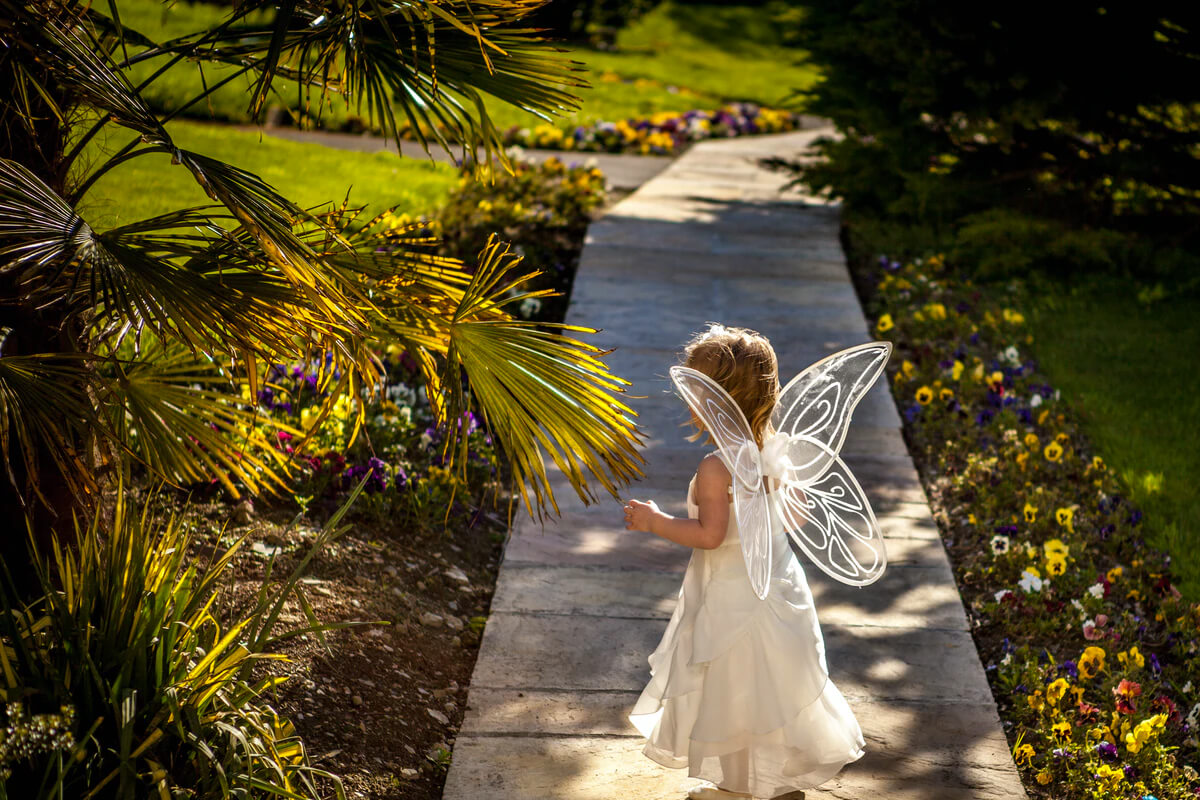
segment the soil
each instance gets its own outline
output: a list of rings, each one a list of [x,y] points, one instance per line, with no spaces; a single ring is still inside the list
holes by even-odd
[[[294,638],[279,649],[290,661],[272,664],[271,671],[291,678],[276,691],[275,709],[293,722],[305,743],[314,766],[341,776],[348,797],[376,800],[425,800],[440,797],[456,734],[462,722],[468,685],[491,601],[507,526],[503,505],[496,512],[476,514],[472,525],[458,524],[450,531],[410,531],[385,520],[349,520],[350,529],[310,561],[301,587],[321,623],[352,622],[376,623],[324,634],[324,645],[315,634]],[[282,509],[254,515],[244,506],[216,503],[192,507],[189,513],[205,516],[209,535],[196,539],[197,556],[203,558],[228,544],[231,536],[250,535],[231,567],[232,584],[226,597],[233,609],[253,601],[273,554],[273,578],[284,579],[311,547],[320,526],[307,518],[291,525],[294,513]],[[308,625],[301,606],[293,600],[286,605],[277,633]],[[222,526],[225,521],[240,518],[249,524]]]

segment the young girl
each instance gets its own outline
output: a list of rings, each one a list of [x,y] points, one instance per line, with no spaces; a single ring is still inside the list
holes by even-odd
[[[740,546],[738,526],[731,505],[731,475],[716,453],[703,458],[689,486],[687,519],[671,517],[651,502],[630,501],[624,508],[626,526],[693,548],[675,610],[659,646],[649,658],[652,676],[629,718],[648,741],[643,753],[664,767],[689,769],[689,775],[716,785],[694,787],[687,795],[694,800],[742,797],[771,798],[822,784],[863,754],[864,741],[857,720],[828,676],[823,640],[806,577],[779,525],[773,535],[770,593],[761,601],[752,588]],[[749,330],[714,327],[692,339],[685,349],[685,364],[717,382],[741,408],[761,450],[773,434],[769,424],[779,395],[777,359],[767,339]]]

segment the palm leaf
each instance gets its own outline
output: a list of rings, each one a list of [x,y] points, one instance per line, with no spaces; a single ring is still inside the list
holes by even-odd
[[[298,435],[302,433],[239,406],[230,380],[210,365],[199,363],[183,348],[166,348],[148,353],[144,359],[134,362],[112,361],[100,398],[116,437],[127,451],[161,477],[179,484],[203,481],[215,476],[233,496],[239,496],[238,482],[252,492],[283,486],[288,457],[274,448],[260,425],[268,422],[272,429]]]
[[[466,373],[472,395],[493,434],[510,459],[527,509],[533,514],[532,490],[539,514],[547,503],[558,511],[542,454],[546,452],[584,500],[594,499],[588,484],[589,474],[615,497],[618,485],[640,476],[642,459],[635,448],[641,437],[631,417],[634,412],[617,397],[627,382],[611,374],[601,360],[602,350],[565,334],[549,332],[532,323],[511,319],[502,309],[531,295],[519,289],[532,275],[512,276],[520,260],[493,239],[481,258],[480,266],[451,324],[446,373],[442,380],[451,438],[458,432],[454,421],[467,407],[456,375],[460,368]],[[591,329],[562,326],[572,333],[595,333]],[[456,444],[461,457],[466,443],[460,438]]]

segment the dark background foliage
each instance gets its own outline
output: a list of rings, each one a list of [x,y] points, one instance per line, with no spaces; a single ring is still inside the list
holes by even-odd
[[[810,112],[833,120],[843,137],[823,145],[829,162],[804,171],[805,182],[844,198],[850,212],[926,229],[932,240],[959,237],[973,250],[1009,247],[1044,250],[1045,241],[1054,241],[1060,257],[1019,257],[996,270],[1048,268],[1064,271],[1115,267],[1135,272],[1181,273],[1197,268],[1196,222],[1200,199],[1200,5],[1156,2],[954,3],[939,0],[808,0],[795,40],[824,71],[825,79],[808,99]]]

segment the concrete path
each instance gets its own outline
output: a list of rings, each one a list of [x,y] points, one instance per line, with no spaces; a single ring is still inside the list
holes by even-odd
[[[605,173],[610,189],[631,191],[664,170],[672,161],[672,157],[586,152],[525,149],[525,156],[540,162],[554,156],[569,164],[593,162]],[[245,130],[291,141],[320,144],[332,148],[371,153],[383,151],[397,152],[395,141],[371,134],[358,134],[279,127],[240,126]],[[454,156],[435,146],[430,146],[430,155],[426,154],[415,141],[401,141],[400,151],[405,157],[428,158],[453,164]]]
[[[829,352],[871,339],[837,240],[837,210],[816,200],[777,193],[783,177],[757,168],[755,160],[768,155],[797,155],[817,131],[701,143],[591,226],[567,321],[604,329],[596,341],[617,350],[609,358],[616,373],[634,380],[635,403],[649,437],[647,479],[629,491],[682,515],[685,489],[703,452],[683,439],[684,405],[668,391],[667,370],[687,336],[709,320],[755,328],[771,338],[779,353],[783,380]],[[642,741],[625,718],[648,677],[647,657],[665,629],[690,551],[643,533],[624,532],[618,502],[584,508],[564,485],[559,497],[568,498],[561,521],[544,529],[526,520],[518,523],[507,549],[445,789],[445,800],[681,800],[694,782],[641,756]],[[949,564],[903,439],[893,401],[881,381],[859,406],[843,453],[870,497],[887,539],[890,565],[882,581],[865,589],[846,588],[808,567],[834,679],[848,698],[864,730],[869,754],[807,797],[875,800],[983,800],[1024,797],[971,636]]]

